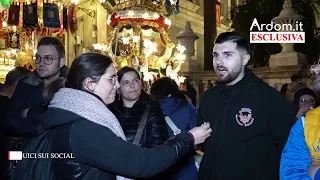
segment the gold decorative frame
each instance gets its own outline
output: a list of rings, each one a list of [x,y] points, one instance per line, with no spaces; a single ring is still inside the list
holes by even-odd
[[[143,21],[136,21],[136,26],[134,27],[131,26],[132,22],[130,21],[120,21],[117,26],[109,32],[109,35],[107,39],[107,43],[109,51],[107,53],[113,55],[115,60],[116,66],[119,68],[130,64],[131,58],[133,54],[125,57],[117,56],[115,55],[113,50],[112,49],[112,45],[117,39],[118,29],[123,29],[121,28],[129,26],[134,29],[133,30],[134,33],[139,32],[141,32],[141,27],[148,26],[156,28],[159,32],[159,33],[163,38],[165,42],[166,46],[166,49],[164,53],[161,57],[154,55],[149,56],[148,58],[149,68],[154,69],[158,69],[162,63],[163,63],[167,62],[170,58],[172,54],[172,51],[175,46],[175,45],[171,40],[170,36],[167,30],[163,27],[158,24],[153,22]],[[145,58],[144,55],[138,55],[143,59]]]

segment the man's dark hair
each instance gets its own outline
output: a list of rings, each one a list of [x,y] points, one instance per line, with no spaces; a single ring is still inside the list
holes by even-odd
[[[27,76],[28,76],[31,71],[25,68],[21,67],[17,67],[13,69],[14,70],[9,71],[7,75],[6,74],[5,85],[13,85],[19,81],[21,79]]]
[[[296,74],[295,74],[293,75],[292,75],[290,79],[291,79],[291,82],[295,82],[299,80],[300,79],[302,78],[298,75]]]
[[[219,34],[215,41],[215,44],[221,44],[227,42],[232,42],[237,44],[237,49],[239,50],[243,50],[250,54],[250,46],[248,42],[243,35],[240,34],[235,32],[225,32],[220,34]]]
[[[51,46],[55,47],[55,48],[57,51],[60,57],[60,58],[64,58],[65,56],[65,49],[63,43],[58,39],[54,37],[44,37],[39,41],[38,46],[38,47],[42,45]]]

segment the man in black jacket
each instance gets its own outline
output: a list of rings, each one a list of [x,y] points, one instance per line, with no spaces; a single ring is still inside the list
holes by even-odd
[[[0,106],[1,132],[1,140],[2,146],[1,153],[1,160],[0,177],[2,177],[2,179],[7,179],[7,173],[8,153],[6,150],[6,145],[8,140],[7,137],[8,137],[5,131],[4,124],[10,101],[10,99],[14,91],[19,80],[27,76],[30,72],[29,70],[22,67],[17,67],[10,71],[9,71],[7,75],[6,74],[5,84],[1,84],[0,91]]]
[[[47,109],[43,104],[43,88],[58,77],[62,75],[62,76],[66,76],[67,68],[65,65],[65,50],[63,45],[60,40],[53,37],[44,37],[39,41],[35,60],[36,66],[36,70],[27,77],[20,80],[11,99],[9,110],[7,115],[6,126],[11,132],[17,136],[22,137],[21,144],[23,149],[37,133],[37,128],[38,122],[43,112]]]
[[[202,97],[200,102],[198,123],[201,124],[205,121],[210,123],[213,130],[212,135],[204,144],[204,156],[201,162],[199,180],[232,180],[236,179],[257,180],[275,180],[279,177],[278,173],[281,153],[286,141],[293,123],[294,113],[292,105],[289,103],[274,89],[255,76],[251,70],[245,67],[250,59],[249,45],[242,35],[234,32],[227,32],[221,34],[217,37],[213,51],[213,63],[219,82],[216,86],[206,91]]]

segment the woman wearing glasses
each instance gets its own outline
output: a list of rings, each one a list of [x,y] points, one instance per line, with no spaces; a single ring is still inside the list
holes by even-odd
[[[42,125],[47,129],[53,129],[51,152],[73,153],[74,159],[48,159],[53,168],[55,179],[78,179],[125,180],[124,176],[132,178],[150,177],[164,170],[177,160],[193,150],[193,145],[202,143],[210,136],[211,130],[208,124],[195,128],[186,133],[182,133],[169,140],[163,145],[156,148],[148,149],[143,149],[127,141],[119,122],[106,105],[113,103],[119,85],[116,72],[110,57],[94,53],[87,53],[81,55],[74,60],[71,66],[65,82],[61,78],[55,81],[47,87],[53,91],[59,89],[52,97],[47,97],[50,101],[48,108],[43,117]],[[53,93],[46,93],[49,95]]]
[[[134,68],[126,66],[120,69],[117,73],[120,86],[118,90],[118,96],[113,104],[108,107],[115,115],[119,121],[121,126],[124,131],[127,141],[132,142],[141,134],[141,139],[136,140],[135,144],[143,147],[150,148],[158,146],[164,143],[168,139],[168,135],[167,126],[159,103],[152,99],[142,88],[140,77],[138,73]],[[144,125],[142,133],[137,130]],[[145,120],[143,115],[146,113]]]
[[[297,119],[301,116],[305,116],[306,113],[310,110],[315,108],[316,106],[316,95],[313,90],[312,90],[308,88],[302,88],[298,90],[297,90],[294,95],[294,101],[293,101],[295,112]]]

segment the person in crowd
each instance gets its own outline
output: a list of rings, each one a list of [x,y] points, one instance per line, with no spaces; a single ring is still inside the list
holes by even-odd
[[[283,84],[280,90],[280,94],[285,98],[286,98],[287,88],[288,88],[288,84]]]
[[[188,102],[192,103],[192,99],[188,96],[185,94],[183,94],[185,98]],[[184,93],[183,90],[182,93]]]
[[[213,50],[213,64],[219,83],[205,92],[201,98],[198,113],[199,123],[208,122],[212,125],[213,133],[211,137],[204,143],[204,155],[201,162],[199,174],[199,179],[202,180],[216,179],[225,180],[244,179],[249,180],[275,180],[279,178],[280,155],[285,144],[293,123],[294,116],[293,105],[284,99],[277,90],[269,86],[253,74],[252,70],[246,67],[250,59],[250,55],[249,44],[242,34],[234,32],[226,32],[221,34],[216,38]]]
[[[193,87],[188,79],[185,79],[184,83],[181,84],[183,93],[189,97],[190,99],[191,97],[192,103],[195,107],[196,105],[196,97],[197,93],[194,87]]]
[[[307,180],[320,180],[320,133],[319,129],[320,125],[320,107],[316,108],[308,111],[305,116],[300,116],[292,128],[287,142],[283,150],[281,159],[280,170],[280,180],[296,180],[300,179]],[[320,63],[313,68],[311,68],[311,72],[314,76],[314,88],[318,93],[320,90]],[[315,97],[312,94],[311,97]]]
[[[15,67],[15,68],[9,71],[6,76],[4,86],[3,84],[0,88],[0,95],[3,96],[10,98],[11,98],[13,94],[19,80],[23,78],[24,78],[30,74],[30,70],[27,69],[22,67]]]
[[[175,81],[168,77],[163,77],[158,79],[152,84],[151,91],[151,95],[155,97],[158,101],[165,116],[170,119],[180,131],[185,133],[189,131],[196,126],[197,110],[195,106],[191,103],[187,101],[183,93],[180,91],[178,86]],[[167,179],[178,180],[198,180],[198,171],[195,165],[195,160],[191,154],[185,157],[180,160],[172,167],[168,169],[166,173],[168,177]],[[175,133],[173,129],[167,124],[169,138],[174,137]]]
[[[290,78],[290,79],[292,83],[298,82],[302,82],[302,77],[301,76],[297,74],[293,74]]]
[[[53,37],[43,37],[39,42],[37,47],[37,51],[35,58],[36,70],[26,77],[20,80],[17,85],[13,95],[11,99],[9,110],[7,115],[6,126],[9,130],[17,136],[22,137],[21,144],[22,148],[26,147],[26,146],[37,133],[37,120],[39,120],[42,113],[47,109],[43,105],[43,100],[42,91],[44,87],[61,75],[66,75],[67,69],[65,65],[65,50],[63,45],[60,40]]]
[[[114,102],[116,96],[116,92],[119,87],[118,77],[114,68],[111,57],[100,54],[92,53],[86,53],[77,57],[73,62],[65,81],[61,78],[57,79],[56,87],[49,87],[58,90],[53,97],[48,97],[45,99],[51,100],[41,122],[42,126],[48,130],[53,130],[52,145],[52,152],[63,152],[67,153],[72,152],[75,158],[71,163],[63,159],[56,159],[50,162],[54,170],[56,179],[68,179],[79,175],[78,179],[83,179],[88,178],[90,170],[94,169],[95,174],[98,180],[108,180],[134,178],[144,178],[153,176],[163,171],[179,159],[194,150],[194,144],[202,143],[209,137],[212,130],[209,124],[204,125],[192,129],[186,133],[182,133],[168,140],[162,145],[149,149],[140,147],[127,141],[119,122],[112,112],[105,106]],[[51,96],[54,93],[46,93]]]
[[[108,106],[109,108],[119,121],[122,128],[125,134],[127,141],[133,142],[138,133],[139,125],[144,123],[143,116],[146,110],[148,115],[145,123],[145,127],[138,144],[142,147],[150,148],[158,146],[164,143],[168,139],[167,128],[163,114],[160,107],[159,103],[154,100],[143,90],[142,90],[140,77],[138,73],[134,68],[126,66],[120,69],[117,73],[117,75],[120,86],[118,90],[118,98],[116,98],[115,102]]]
[[[294,95],[294,99],[293,102],[296,116],[297,120],[300,116],[305,116],[306,113],[310,110],[315,108],[316,106],[316,95],[314,91],[308,88],[302,88],[298,90],[297,90]]]
[[[7,75],[6,76],[4,86],[3,84],[0,88],[0,106],[1,104],[0,113],[1,115],[2,125],[4,125],[4,123],[9,106],[9,100],[12,96],[14,92],[18,82],[20,79],[24,78],[30,74],[30,72],[29,70],[22,67],[17,67],[10,71],[9,71]]]
[[[5,80],[5,84],[0,87],[0,104],[1,130],[1,135],[2,151],[1,157],[2,161],[1,168],[2,166],[0,173],[1,171],[0,177],[4,178],[2,179],[7,179],[7,170],[8,156],[7,158],[8,153],[6,147],[8,139],[8,135],[4,126],[4,122],[7,114],[10,101],[10,99],[14,91],[19,80],[27,76],[30,72],[29,70],[22,67],[17,67],[7,73]]]
[[[294,98],[294,95],[296,91],[302,88],[305,88],[306,86],[302,81],[301,76],[295,74],[293,75],[292,75],[290,79],[291,79],[291,83],[290,83],[287,85],[286,98],[289,102],[293,102]]]

